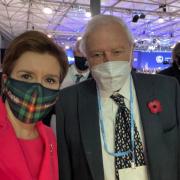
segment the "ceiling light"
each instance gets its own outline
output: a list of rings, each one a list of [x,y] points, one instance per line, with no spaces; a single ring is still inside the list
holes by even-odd
[[[150,35],[154,35],[155,34],[153,30],[152,32],[151,30]]]
[[[164,21],[164,19],[160,17],[158,20],[158,23],[163,23]]]
[[[66,50],[70,49],[70,46],[66,45],[65,48]]]
[[[169,48],[173,49],[174,48],[176,44],[174,44]]]
[[[52,34],[48,34],[46,35],[50,38],[52,38]]]
[[[133,16],[132,22],[136,23],[137,21],[138,23],[139,16],[137,14]]]
[[[52,12],[53,12],[51,8],[46,7],[46,8],[43,9],[43,12],[46,14],[52,14]]]
[[[77,41],[82,39],[83,38],[79,36],[78,38],[77,36]]]
[[[86,11],[85,16],[89,18],[90,16],[91,18],[91,12],[87,12]]]
[[[148,50],[155,50],[155,46],[150,45],[148,48]]]

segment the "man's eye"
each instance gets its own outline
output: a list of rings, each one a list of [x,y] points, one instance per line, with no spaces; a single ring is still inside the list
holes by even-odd
[[[94,57],[102,57],[103,55],[103,53],[99,52],[95,53],[91,56]]]
[[[32,78],[33,77],[29,74],[23,74],[22,73],[21,78],[27,80],[31,80]]]
[[[112,52],[114,53],[112,54],[114,54],[118,55],[122,53],[122,50],[116,50]]]

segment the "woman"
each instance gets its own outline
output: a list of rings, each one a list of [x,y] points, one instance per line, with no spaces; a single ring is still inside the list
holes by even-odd
[[[65,52],[44,34],[36,31],[30,31],[24,33],[13,40],[5,55],[3,63],[3,71],[2,82],[3,86],[2,93],[2,97],[0,100],[0,173],[0,179],[5,180],[59,180],[58,174],[57,149],[55,136],[50,128],[44,125],[41,121],[51,110],[57,99],[60,86],[67,72],[67,58]]]

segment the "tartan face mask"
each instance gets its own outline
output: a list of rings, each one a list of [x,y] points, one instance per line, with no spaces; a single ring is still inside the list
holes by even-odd
[[[17,80],[10,78],[9,77],[5,83],[4,95],[5,95],[11,110],[13,114],[16,118],[24,123],[34,123],[38,121],[38,120],[42,120],[52,109],[53,106],[56,102],[59,94],[59,90],[54,90],[43,87],[41,84],[37,83],[29,83]]]

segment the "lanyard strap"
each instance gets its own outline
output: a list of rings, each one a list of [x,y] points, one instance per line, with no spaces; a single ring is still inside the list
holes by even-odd
[[[132,79],[130,76],[130,108],[131,120],[130,125],[131,123],[131,146],[133,148],[127,151],[122,152],[120,151],[116,153],[115,152],[111,152],[108,148],[106,137],[106,134],[104,126],[102,111],[102,101],[100,95],[99,89],[97,89],[98,104],[99,108],[99,117],[100,115],[99,119],[101,131],[102,134],[103,144],[106,152],[112,156],[117,157],[119,157],[127,155],[130,153],[132,153],[132,161],[135,162],[134,151],[134,120],[133,103],[132,86]]]

